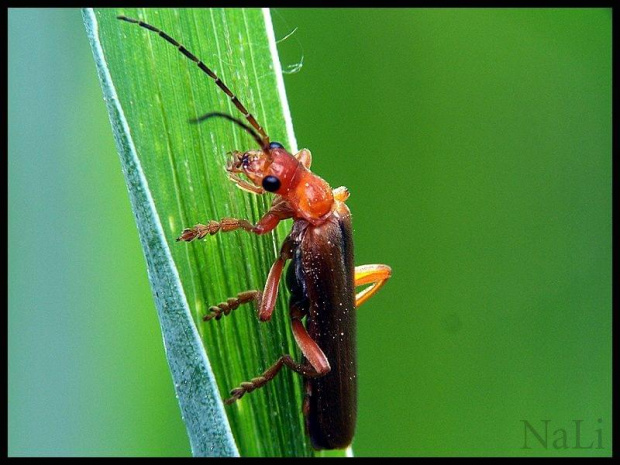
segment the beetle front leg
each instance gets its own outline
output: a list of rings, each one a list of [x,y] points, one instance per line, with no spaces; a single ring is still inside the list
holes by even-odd
[[[356,308],[358,308],[380,289],[387,281],[391,276],[391,269],[389,266],[380,264],[375,264],[371,265],[363,265],[355,268],[355,287],[367,284],[371,284],[372,285],[359,292],[356,296]]]
[[[257,234],[264,234],[271,231],[276,227],[280,220],[276,215],[269,212],[254,226],[248,220],[231,218],[224,218],[219,221],[210,220],[206,225],[202,224],[197,224],[193,227],[184,229],[180,236],[175,240],[189,242],[196,239],[202,239],[208,235],[213,235],[219,232],[228,232],[240,229]]]
[[[310,169],[312,161],[312,157],[311,152],[307,149],[303,149],[293,156],[307,169]]]
[[[280,221],[292,217],[292,211],[288,203],[280,197],[277,197],[269,210],[258,222],[255,226],[246,219],[224,218],[219,221],[210,220],[206,225],[202,224],[197,224],[193,227],[184,229],[176,241],[184,241],[189,242],[198,239],[202,239],[208,235],[213,235],[219,232],[229,232],[241,229],[259,235],[265,234],[271,231],[277,226]]]

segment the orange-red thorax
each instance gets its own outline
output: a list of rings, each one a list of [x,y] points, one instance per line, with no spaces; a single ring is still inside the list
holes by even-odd
[[[273,162],[269,168],[269,173],[279,178],[281,182],[280,189],[274,193],[286,199],[295,213],[294,218],[304,219],[315,225],[323,223],[331,213],[335,205],[332,190],[328,183],[304,167],[298,160],[283,149],[272,149]]]

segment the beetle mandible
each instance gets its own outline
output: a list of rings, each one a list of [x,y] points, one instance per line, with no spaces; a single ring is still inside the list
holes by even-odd
[[[240,292],[237,296],[210,308],[203,320],[219,319],[244,303],[255,302],[258,308],[258,319],[268,321],[272,315],[285,262],[291,260],[285,280],[291,292],[289,305],[293,335],[303,355],[302,362],[297,362],[288,354],[283,355],[261,375],[234,388],[225,403],[229,404],[269,382],[285,366],[305,377],[305,393],[303,408],[307,432],[315,449],[345,448],[351,443],[355,427],[357,406],[356,357],[356,309],[380,289],[391,276],[391,267],[377,264],[354,267],[351,215],[345,203],[350,194],[345,187],[332,189],[327,182],[310,171],[312,158],[309,150],[303,149],[293,156],[279,143],[270,141],[269,136],[233,93],[213,71],[182,45],[163,31],[140,20],[119,16],[120,20],[138,25],[157,34],[175,47],[207,74],[230,99],[250,125],[225,113],[213,112],[198,118],[195,122],[217,117],[226,118],[247,131],[259,145],[260,149],[232,153],[226,167],[229,178],[241,189],[261,195],[267,192],[275,195],[270,210],[254,225],[243,219],[225,218],[184,229],[177,241],[190,241],[221,232],[241,230],[260,235],[271,232],[281,220],[292,218],[294,222],[270,271],[263,291],[255,290]],[[370,285],[356,294],[356,286]]]

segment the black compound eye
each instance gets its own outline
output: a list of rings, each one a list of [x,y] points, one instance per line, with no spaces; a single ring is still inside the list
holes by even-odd
[[[274,192],[278,190],[280,188],[281,184],[280,180],[277,177],[270,175],[264,178],[262,182],[262,185],[265,190],[269,192]]]
[[[283,145],[278,142],[271,142],[269,146],[270,149],[284,148]]]

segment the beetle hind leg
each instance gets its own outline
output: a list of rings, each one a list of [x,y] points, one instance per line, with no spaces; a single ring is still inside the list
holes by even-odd
[[[322,376],[310,364],[302,364],[295,362],[291,356],[287,354],[282,356],[268,369],[261,375],[252,379],[247,382],[243,382],[237,387],[232,389],[230,393],[231,397],[223,402],[228,405],[238,400],[244,395],[262,387],[274,378],[285,365],[292,370],[306,377],[311,377]]]
[[[356,296],[356,308],[358,308],[380,289],[387,281],[391,276],[391,269],[388,265],[378,264],[371,265],[363,265],[355,268],[355,287],[367,284],[371,284],[371,285],[359,292]]]
[[[241,384],[230,392],[231,397],[224,401],[225,404],[231,404],[242,397],[246,394],[262,387],[275,377],[281,369],[285,366],[307,378],[321,377],[327,374],[331,369],[328,361],[324,353],[312,338],[310,337],[300,319],[293,318],[292,327],[294,336],[304,356],[306,363],[296,363],[291,356],[287,354],[282,356],[269,368],[261,375]]]

